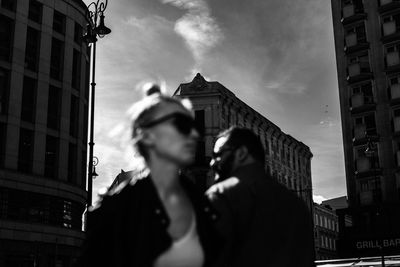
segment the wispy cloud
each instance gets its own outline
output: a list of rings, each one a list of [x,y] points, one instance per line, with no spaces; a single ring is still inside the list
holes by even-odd
[[[206,53],[223,39],[222,31],[217,22],[216,19],[211,16],[210,8],[204,0],[160,0],[166,4],[170,4],[181,9],[187,10],[187,13],[182,17],[176,21],[175,27],[175,31],[184,38],[187,45],[193,54],[196,61],[195,69],[199,70],[204,57]]]

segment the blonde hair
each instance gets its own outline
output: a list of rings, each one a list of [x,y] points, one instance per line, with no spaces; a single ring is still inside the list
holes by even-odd
[[[147,84],[144,86],[145,94],[143,99],[138,102],[133,106],[131,110],[132,132],[132,140],[134,147],[139,154],[146,160],[148,156],[147,151],[144,145],[141,141],[142,135],[142,126],[147,124],[154,118],[154,114],[158,111],[161,106],[165,104],[175,104],[183,108],[193,114],[191,101],[187,99],[182,99],[175,97],[166,95],[162,93],[160,87],[156,84]]]

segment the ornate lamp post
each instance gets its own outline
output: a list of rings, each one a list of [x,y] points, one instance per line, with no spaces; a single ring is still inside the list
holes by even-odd
[[[97,166],[98,160],[94,161],[93,151],[94,143],[93,139],[94,131],[94,115],[95,93],[95,79],[96,47],[97,37],[101,38],[110,33],[112,33],[110,29],[104,25],[104,12],[107,6],[108,0],[105,0],[105,2],[101,2],[99,0],[96,2],[92,2],[87,6],[86,17],[88,23],[87,26],[87,30],[85,36],[82,38],[89,44],[91,44],[91,75],[92,73],[91,82],[91,89],[90,112],[90,123],[89,146],[89,153],[88,176],[88,196],[87,205],[88,207],[92,206],[92,196],[93,178],[95,173],[94,166],[95,162]]]

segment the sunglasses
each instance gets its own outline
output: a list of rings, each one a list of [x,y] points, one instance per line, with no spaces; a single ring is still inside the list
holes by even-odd
[[[215,159],[221,157],[225,152],[232,151],[233,151],[237,148],[232,147],[228,147],[228,148],[223,149],[218,152],[212,152],[212,158]]]
[[[141,125],[142,128],[149,128],[161,123],[165,122],[170,120],[171,123],[178,131],[179,132],[184,135],[188,135],[191,133],[192,129],[196,129],[198,132],[197,126],[194,119],[190,116],[185,114],[179,113],[172,113],[162,117]]]

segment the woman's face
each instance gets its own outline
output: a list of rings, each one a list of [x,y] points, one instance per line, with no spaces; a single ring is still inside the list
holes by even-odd
[[[151,124],[153,122],[152,126],[147,128],[149,138],[151,141],[149,147],[149,152],[154,154],[158,158],[172,162],[182,167],[192,164],[195,160],[196,146],[199,135],[197,131],[194,127],[194,120],[189,111],[177,104],[171,103],[162,103],[150,121]]]

